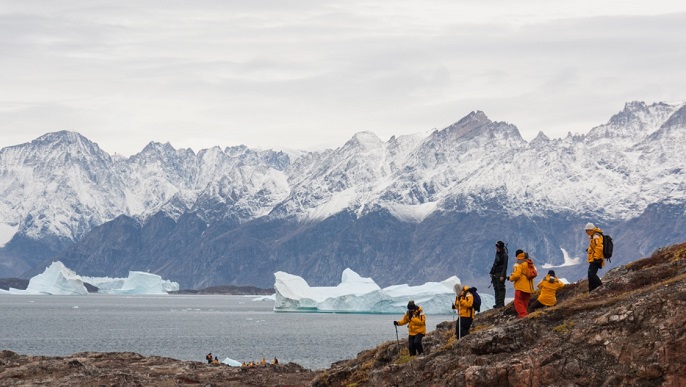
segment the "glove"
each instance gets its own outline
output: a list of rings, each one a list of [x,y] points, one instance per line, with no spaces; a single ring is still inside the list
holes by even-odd
[[[398,321],[394,321],[393,324],[394,322],[394,326],[398,326]]]
[[[451,309],[456,309],[454,304],[451,304]]]

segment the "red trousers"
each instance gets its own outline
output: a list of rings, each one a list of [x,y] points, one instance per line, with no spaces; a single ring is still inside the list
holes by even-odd
[[[528,313],[527,311],[531,294],[519,290],[515,290],[514,304],[516,312],[520,318],[526,317]]]

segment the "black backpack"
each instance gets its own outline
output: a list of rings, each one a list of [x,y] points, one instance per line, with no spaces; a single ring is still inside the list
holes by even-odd
[[[611,262],[611,258],[613,253],[613,241],[611,237],[611,236],[605,234],[601,234],[603,238],[603,257],[608,261],[606,262]]]
[[[474,298],[472,307],[475,311],[476,312],[480,312],[481,302],[481,298],[479,294],[477,292],[477,288],[473,287],[471,287],[467,290],[473,295]]]

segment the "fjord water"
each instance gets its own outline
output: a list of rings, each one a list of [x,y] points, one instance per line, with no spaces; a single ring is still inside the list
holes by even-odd
[[[252,301],[257,296],[195,295],[134,296],[91,295],[85,296],[34,296],[0,295],[0,350],[11,350],[21,354],[53,356],[62,356],[85,351],[108,352],[135,352],[146,356],[155,355],[178,359],[203,361],[208,351],[222,360],[226,357],[247,362],[266,358],[269,362],[276,356],[280,362],[294,362],[311,369],[327,368],[332,362],[355,357],[359,351],[371,348],[383,342],[396,340],[396,332],[392,322],[402,315],[294,313],[276,313],[272,311],[274,301]],[[431,330],[448,316],[427,316],[427,330]],[[405,345],[407,327],[398,327],[400,345]]]

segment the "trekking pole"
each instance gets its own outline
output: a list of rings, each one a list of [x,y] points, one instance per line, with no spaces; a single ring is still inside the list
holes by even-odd
[[[457,322],[458,326],[457,328],[458,332],[458,340],[462,339],[461,338],[461,332],[460,319],[461,321],[460,314],[460,305],[458,302],[458,318]]]
[[[400,346],[399,342],[398,329],[396,324],[395,327],[396,335],[397,345],[400,352]]]

